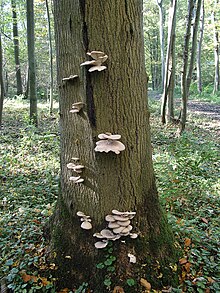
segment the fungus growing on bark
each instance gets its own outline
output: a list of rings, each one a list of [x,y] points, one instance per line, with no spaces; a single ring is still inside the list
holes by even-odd
[[[132,227],[133,229],[132,225],[130,225],[131,221],[130,220],[135,216],[136,212],[121,212],[117,210],[112,210],[112,214],[110,215],[106,215],[105,219],[108,223],[108,228],[104,229],[99,233],[96,233],[92,236],[102,239],[106,241],[110,240],[114,241],[121,238],[122,237],[130,236],[130,238],[134,239],[138,237],[138,234],[134,233],[131,233]],[[101,243],[99,248],[104,248],[103,243],[102,245]],[[95,243],[95,247],[97,248],[96,245]]]
[[[74,182],[75,183],[81,183],[85,180],[79,176],[75,177],[76,176],[71,176],[69,179],[69,180]]]
[[[82,173],[82,169],[85,167],[82,165],[77,165],[73,163],[68,163],[67,166],[67,168],[72,170],[76,172],[77,173]]]
[[[136,263],[136,256],[132,255],[134,254],[128,253],[128,255],[130,263]]]
[[[98,249],[104,248],[108,245],[108,241],[106,241],[102,240],[104,241],[99,241],[95,243],[95,247]]]
[[[83,212],[79,211],[77,212],[77,216],[78,216],[82,219],[80,219],[82,223],[81,226],[82,229],[86,229],[87,230],[92,229],[92,226],[90,216],[85,215]]]
[[[90,66],[89,72],[97,71],[101,71],[106,69],[107,67],[103,65],[102,64],[106,61],[108,57],[104,52],[98,51],[90,51],[92,52],[87,52],[87,56],[88,55],[94,59],[95,60],[87,61],[86,61],[80,64],[80,66],[92,65]]]
[[[72,113],[76,113],[81,112],[79,111],[83,108],[85,104],[82,102],[78,102],[73,104],[72,105],[72,109],[69,111]]]
[[[107,133],[103,134],[99,134],[98,137],[101,140],[97,142],[96,143],[95,151],[98,152],[105,152],[107,153],[111,151],[117,154],[118,154],[122,151],[125,150],[125,145],[119,141],[117,140],[121,138],[121,135],[115,134],[117,135],[113,135],[110,133]]]
[[[62,81],[71,81],[79,77],[78,75],[70,75],[70,76],[62,79]]]

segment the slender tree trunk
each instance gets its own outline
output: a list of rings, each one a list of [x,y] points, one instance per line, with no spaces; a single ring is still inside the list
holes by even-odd
[[[126,287],[126,281],[129,275],[138,279],[140,275],[146,278],[156,286],[159,278],[152,274],[156,259],[160,264],[162,270],[174,261],[173,239],[160,207],[153,173],[149,123],[149,112],[146,104],[147,90],[147,79],[144,63],[144,48],[142,24],[142,1],[94,0],[54,0],[55,29],[57,46],[58,80],[60,94],[61,132],[61,190],[54,214],[50,223],[51,246],[56,252],[56,261],[58,265],[58,287],[67,287],[72,290],[84,282],[89,283],[88,287],[97,293],[111,291],[115,285],[124,286],[126,292],[140,292],[140,288],[136,289]],[[96,264],[102,262],[106,254],[105,250],[95,248],[94,243],[98,240],[92,235],[107,227],[106,215],[111,214],[113,209],[121,211],[136,211],[135,218],[132,222],[133,228],[139,235],[137,239],[130,239],[125,237],[112,243],[113,253],[115,257],[113,273],[97,269]],[[125,145],[125,150],[117,155],[113,152],[94,152],[95,144],[99,140],[98,135],[107,132],[121,135],[121,140]],[[100,72],[88,72],[88,67],[80,67],[81,63],[90,58],[85,53],[93,50],[102,51],[108,55],[106,63],[107,69]],[[70,180],[70,175],[78,175],[66,167],[73,157],[79,158],[77,165],[81,164],[85,167],[80,175],[84,182],[76,183]],[[81,211],[92,218],[92,230],[84,230],[80,228],[80,218],[76,215],[77,211]],[[70,113],[72,103],[82,102],[86,105],[77,113]],[[129,262],[128,252],[138,257],[136,265]],[[167,283],[173,281],[166,269],[163,282]],[[107,275],[111,280],[112,284],[106,288],[103,282]],[[72,75],[80,76],[73,80],[64,79]],[[143,270],[143,265],[147,263],[147,270]]]
[[[202,82],[201,65],[201,61],[202,45],[203,37],[204,27],[205,11],[204,4],[204,0],[202,0],[202,3],[200,17],[200,31],[198,40],[197,51],[197,89],[200,94],[202,93]]]
[[[164,85],[165,71],[165,53],[164,36],[164,13],[163,4],[163,0],[156,0],[159,9],[160,23],[160,37],[161,55],[161,77],[162,89]]]
[[[188,13],[186,23],[186,32],[184,40],[183,59],[183,66],[181,78],[181,92],[182,106],[180,118],[180,134],[184,131],[186,123],[187,111],[187,101],[188,97],[187,82],[187,72],[188,66],[189,52],[189,48],[191,33],[191,29],[192,19],[194,7],[194,0],[188,0]]]
[[[19,48],[18,28],[17,19],[16,2],[15,0],[11,0],[12,13],[13,27],[13,34],[14,50],[14,54],[16,69],[16,73],[17,91],[17,95],[21,95],[23,93],[22,84],[21,71],[20,67]]]
[[[47,17],[48,27],[48,34],[49,48],[49,52],[50,70],[50,88],[49,90],[50,102],[49,111],[51,115],[53,111],[53,52],[52,41],[51,28],[50,13],[49,9],[48,0],[45,0],[46,4]]]
[[[25,81],[25,85],[24,98],[27,99],[28,99],[29,93],[29,86],[30,82],[29,77],[29,67],[27,64],[26,72]]]
[[[220,53],[219,34],[218,29],[216,23],[215,15],[215,11],[213,11],[212,14],[212,21],[214,29],[213,39],[214,43],[214,51],[215,67],[214,82],[214,86],[213,93],[215,93],[219,91],[220,89],[220,83],[219,66],[219,57]],[[216,5],[220,2],[217,0],[215,0],[215,8],[218,6]]]
[[[169,102],[169,106],[171,107],[173,104],[172,100],[173,98],[173,90],[171,87],[175,85],[175,80],[173,80],[175,77],[175,34],[176,20],[176,16],[177,0],[171,0],[170,5],[169,19],[168,36],[168,40],[167,51],[166,60],[165,73],[164,86],[162,98],[161,115],[162,124],[166,122],[166,109],[168,96],[170,93]],[[170,110],[172,113],[173,111],[170,107],[169,114]]]
[[[37,117],[37,99],[36,82],[35,61],[35,47],[34,26],[34,4],[33,0],[28,0],[26,1],[27,13],[27,33],[28,53],[28,58],[29,74],[29,78],[30,84],[29,82],[30,103],[30,117],[31,123],[32,123],[37,126],[38,122]]]
[[[1,131],[2,121],[3,108],[4,94],[5,96],[4,86],[3,69],[3,56],[2,43],[1,30],[0,33],[0,91],[1,89],[0,96],[0,129]]]
[[[197,0],[196,14],[195,17],[193,27],[192,43],[191,48],[190,60],[189,67],[188,71],[186,84],[187,88],[187,100],[189,96],[190,84],[191,86],[192,75],[194,67],[196,52],[197,38],[198,28],[200,16],[202,0]]]

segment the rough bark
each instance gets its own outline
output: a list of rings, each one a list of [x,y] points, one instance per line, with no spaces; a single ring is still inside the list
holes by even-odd
[[[171,282],[170,275],[169,263],[175,261],[175,250],[173,246],[173,238],[159,204],[152,164],[152,157],[149,130],[149,112],[147,106],[147,79],[144,63],[144,47],[142,25],[142,6],[141,1],[130,1],[109,0],[105,1],[91,0],[84,1],[74,0],[54,0],[55,31],[57,47],[58,77],[60,99],[61,161],[61,190],[53,217],[50,223],[51,246],[56,252],[56,261],[58,265],[58,287],[74,289],[85,281],[94,292],[107,292],[111,288],[106,288],[103,282],[106,274],[112,277],[113,285],[119,285],[126,286],[126,278],[135,278],[141,275],[156,285]],[[106,251],[96,249],[93,234],[106,227],[105,215],[111,213],[112,209],[137,212],[133,222],[133,230],[139,232],[139,238],[133,239],[124,238],[125,242],[117,241],[113,243],[113,254],[117,257],[114,265],[115,273],[97,270],[96,265],[102,261]],[[95,143],[98,139],[98,134],[108,132],[122,135],[121,141],[125,144],[126,149],[118,155],[111,152],[107,153],[94,153]],[[89,59],[85,52],[94,50],[100,50],[106,53],[109,57],[106,63],[107,67],[106,71],[89,73],[87,68],[79,66],[82,62]],[[66,168],[72,157],[79,157],[79,163],[85,166],[81,176],[85,182],[76,185],[68,179],[73,173]],[[93,229],[87,231],[80,228],[80,219],[76,215],[77,211],[82,211],[87,215],[91,216]],[[164,279],[159,281],[152,268],[157,259],[161,264]],[[78,114],[69,112],[73,103],[83,101],[86,105]],[[127,256],[129,252],[135,254],[137,258],[137,265],[131,265]],[[76,74],[80,77],[71,81],[62,81],[62,79]],[[125,292],[135,292],[133,288]],[[147,269],[141,265],[147,263]]]
[[[202,77],[201,62],[202,44],[203,40],[204,24],[205,15],[204,0],[202,0],[201,10],[200,17],[200,28],[198,41],[197,48],[197,87],[198,93],[202,94]]]
[[[219,62],[220,48],[219,34],[218,29],[216,24],[215,15],[215,11],[213,11],[212,14],[212,21],[214,29],[213,35],[214,49],[214,53],[215,67],[214,82],[214,86],[213,93],[215,93],[219,91],[220,89],[220,83],[219,66]],[[217,4],[220,2],[217,0],[215,2],[215,7],[217,7]]]
[[[37,115],[37,100],[36,79],[35,52],[34,21],[34,4],[33,0],[27,0],[26,2],[27,14],[27,35],[28,55],[29,76],[29,85],[30,105],[30,122],[37,126],[38,122]]]
[[[53,78],[53,54],[52,39],[51,28],[50,13],[49,9],[48,0],[45,0],[46,6],[47,17],[48,27],[48,33],[49,49],[49,53],[50,71],[50,81],[49,94],[50,100],[49,105],[49,111],[51,115],[53,111],[53,83],[54,85]]]
[[[175,81],[175,34],[176,20],[177,0],[171,0],[170,4],[169,19],[168,36],[166,60],[164,86],[162,98],[161,113],[161,117],[162,123],[169,122],[171,117],[173,117],[173,96]],[[167,115],[166,114],[166,106],[167,108]],[[167,102],[168,99],[168,104]]]
[[[14,49],[15,67],[16,65],[15,71],[16,69],[16,75],[17,91],[17,95],[21,95],[23,92],[22,85],[21,70],[20,66],[19,47],[19,39],[18,32],[17,15],[16,6],[16,2],[15,0],[11,0],[12,15],[13,25],[13,35]]]
[[[3,57],[2,42],[1,31],[0,34],[0,91],[1,89],[0,96],[0,129],[1,131],[2,122],[3,106],[4,97],[5,93],[4,86],[3,69]]]
[[[187,82],[187,72],[188,66],[189,52],[189,48],[191,33],[191,29],[192,19],[194,7],[194,0],[188,0],[188,13],[186,23],[186,33],[184,39],[183,59],[183,67],[181,75],[181,94],[182,106],[180,118],[180,134],[184,131],[186,123],[187,111],[187,101],[188,97]]]
[[[163,0],[156,0],[156,2],[158,6],[159,10],[160,22],[160,37],[161,55],[161,73],[162,89],[164,85],[165,73],[165,53],[164,36],[164,17]]]

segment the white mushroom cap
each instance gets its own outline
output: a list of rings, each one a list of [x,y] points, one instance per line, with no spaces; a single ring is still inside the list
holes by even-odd
[[[93,237],[101,238],[100,239],[106,238],[102,235],[100,234],[102,233],[95,233],[94,232]]]
[[[130,260],[128,260],[132,263],[136,263],[136,256],[132,255],[134,254],[128,253],[128,256]]]
[[[122,136],[117,134],[113,135],[111,133],[107,133],[103,134],[104,133],[98,135],[99,140],[100,139],[106,139],[119,140],[121,137]]]
[[[76,176],[72,176],[68,179],[75,182],[81,178],[80,176],[74,177]]]
[[[120,233],[126,228],[123,227],[120,227],[113,229],[113,231],[115,234],[119,234]]]
[[[125,228],[119,233],[125,234],[129,233],[132,229],[133,227],[130,225],[126,227],[122,227]]]
[[[78,75],[70,75],[69,77],[61,79],[63,80],[61,81],[67,81],[72,80],[79,77]]]
[[[95,65],[97,66],[93,66],[87,71],[91,72],[96,71],[102,71],[106,69],[108,67],[101,65]]]
[[[131,212],[125,211],[127,212],[121,212],[117,210],[113,209],[115,210],[112,210],[112,213],[118,215],[127,216],[134,215],[137,213],[135,212]]]
[[[73,104],[72,105],[72,109],[69,111],[72,113],[77,113],[83,108],[85,104],[82,102],[78,102]]]
[[[86,61],[80,64],[80,66],[93,65],[100,65],[101,63],[101,62],[96,60],[92,60],[90,61]]]
[[[74,182],[76,183],[80,183],[84,182],[84,179],[82,178],[79,179]]]
[[[81,173],[83,168],[85,167],[82,165],[76,165],[72,168],[75,172],[80,173]]]
[[[77,216],[82,217],[86,217],[86,216],[83,212],[79,211],[75,214],[77,214]]]
[[[116,221],[120,221],[123,222],[121,221],[126,222],[129,220],[129,217],[119,216],[115,215],[113,216]]]
[[[81,224],[81,228],[86,229],[87,230],[92,229],[92,224],[90,222],[86,221],[85,221]]]
[[[113,222],[115,221],[114,217],[111,215],[107,215],[105,218],[106,221]]]
[[[109,222],[108,227],[112,229],[120,227],[120,225],[116,222]]]
[[[96,143],[95,151],[98,152],[105,152],[107,153],[111,151],[117,154],[118,154],[122,151],[125,150],[125,145],[122,143],[116,140],[111,140],[107,139],[109,140],[101,140],[97,142]]]
[[[71,159],[75,161],[78,161],[80,159],[77,157],[72,157]]]
[[[77,166],[73,163],[68,163],[67,166],[68,169],[74,169],[75,166]]]
[[[104,52],[100,51],[90,51],[92,52],[87,52],[87,55],[91,56],[92,58],[96,60],[100,58],[102,58],[106,56],[108,57]]]
[[[116,238],[115,237],[115,236],[111,231],[107,229],[103,229],[100,233],[102,236],[108,239]]]
[[[104,248],[108,245],[108,241],[99,241],[95,243],[95,247],[98,249]]]
[[[117,221],[116,224],[119,224],[117,225],[125,227],[128,226],[130,224],[130,220],[126,220],[128,221]]]
[[[130,238],[135,239],[139,236],[137,235],[139,234],[133,233],[128,234],[130,235]]]

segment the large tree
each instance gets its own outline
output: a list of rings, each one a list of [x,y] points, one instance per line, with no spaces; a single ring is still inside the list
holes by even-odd
[[[112,280],[113,285],[125,286],[127,279],[147,278],[154,286],[172,282],[170,276],[172,272],[170,264],[176,261],[176,254],[173,244],[173,238],[159,203],[152,163],[152,150],[150,141],[149,114],[147,106],[147,76],[145,70],[142,22],[142,1],[130,0],[108,0],[104,1],[92,0],[54,0],[54,8],[58,69],[58,80],[60,99],[61,162],[61,184],[60,193],[53,217],[50,222],[51,247],[56,253],[56,262],[58,266],[58,287],[75,288],[84,282],[88,282],[90,288],[97,292],[108,292],[108,284],[104,280]],[[105,266],[102,270],[95,267],[104,259],[107,251],[95,248],[94,243],[100,240],[92,235],[109,226],[106,219],[111,219],[111,225],[120,225],[112,221],[112,217],[105,217],[112,214],[112,210],[137,212],[131,221],[132,231],[138,234],[137,239],[131,239],[135,234],[122,237],[113,242],[113,269],[112,274]],[[100,63],[107,58],[104,54],[108,54],[108,59],[97,67],[108,66],[104,71],[95,71],[95,66],[79,66],[91,57],[97,59],[94,63]],[[80,218],[77,211],[91,217],[92,229],[86,230],[81,228]],[[98,152],[104,143],[108,149],[118,144],[122,151],[118,154],[112,152]],[[121,141],[126,147],[117,142],[109,133],[121,135]],[[137,257],[137,263],[129,262],[129,253]],[[105,53],[89,53],[95,50]],[[90,226],[86,219],[85,226]],[[138,290],[132,288],[131,292]],[[101,139],[101,143],[96,144]]]

